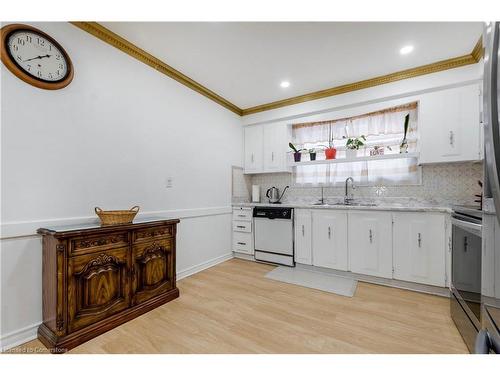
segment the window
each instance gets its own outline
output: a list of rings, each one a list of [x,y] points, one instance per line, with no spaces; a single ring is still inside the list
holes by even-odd
[[[346,138],[364,135],[366,139],[365,146],[357,152],[357,157],[370,156],[370,151],[376,147],[383,148],[385,155],[392,154],[399,154],[401,142],[404,136],[404,123],[406,114],[410,115],[407,135],[408,153],[414,153],[417,149],[417,102],[407,104],[353,117],[319,122],[296,124],[292,126],[294,142],[297,146],[304,149],[309,149],[313,148],[317,150],[317,160],[326,159],[323,150],[328,145],[331,138],[337,151],[336,159],[345,158],[346,154]],[[346,178],[352,176],[358,185],[409,185],[420,184],[421,174],[417,157],[356,161],[341,163],[305,165],[295,167],[295,182],[299,185],[338,185],[343,184]]]

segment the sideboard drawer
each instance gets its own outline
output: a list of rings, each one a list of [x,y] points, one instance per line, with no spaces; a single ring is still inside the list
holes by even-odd
[[[128,245],[128,232],[119,232],[115,233],[103,234],[92,236],[77,237],[71,240],[70,247],[70,255],[77,255],[89,253],[97,251],[102,251],[106,249],[112,248],[116,248]]]
[[[133,232],[133,242],[149,241],[154,240],[160,238],[173,237],[173,226],[164,226],[162,227],[156,227],[144,229],[137,230]]]

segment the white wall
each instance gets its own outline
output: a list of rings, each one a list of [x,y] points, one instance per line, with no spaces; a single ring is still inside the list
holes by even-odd
[[[140,205],[142,212],[155,212],[170,217],[182,217],[178,233],[178,275],[182,277],[208,265],[231,256],[230,240],[231,222],[231,165],[242,165],[243,137],[241,119],[235,114],[68,23],[34,23],[33,25],[53,36],[65,47],[75,66],[75,79],[66,89],[52,91],[41,90],[26,84],[13,75],[2,65],[1,81],[1,214],[2,234],[0,254],[1,310],[0,347],[7,347],[32,337],[41,319],[41,243],[38,237],[32,236],[36,228],[56,223],[94,220],[93,207],[97,205],[105,209],[122,208]],[[166,189],[166,178],[173,177],[173,188]]]

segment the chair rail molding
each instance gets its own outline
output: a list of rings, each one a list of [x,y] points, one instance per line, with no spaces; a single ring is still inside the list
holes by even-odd
[[[94,214],[93,216],[72,217],[52,219],[46,219],[27,221],[21,221],[5,222],[1,224],[0,235],[0,240],[22,237],[37,236],[36,231],[38,228],[52,226],[66,225],[88,223],[92,223],[99,220]],[[169,218],[176,218],[183,219],[208,216],[232,214],[232,205],[218,207],[208,207],[181,209],[154,211],[140,212],[137,216],[138,218],[142,217],[157,216],[162,219]]]

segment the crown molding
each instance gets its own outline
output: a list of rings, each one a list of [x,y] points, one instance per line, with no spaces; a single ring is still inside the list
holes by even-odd
[[[73,25],[85,31],[116,48],[136,59],[164,74],[193,90],[201,94],[237,114],[242,116],[242,109],[233,104],[224,98],[185,75],[154,56],[143,50],[127,40],[96,22],[69,22]]]
[[[482,35],[478,40],[471,53],[472,58],[473,57],[476,62],[479,62],[482,57],[483,57],[484,53],[484,49],[482,41]]]
[[[70,22],[70,23],[118,49],[197,92],[239,115],[244,116],[310,101],[346,93],[411,78],[478,63],[482,57],[484,50],[481,37],[469,54],[432,63],[365,80],[334,87],[256,106],[242,109],[167,64],[149,53],[96,22]]]
[[[339,86],[298,96],[293,97],[244,109],[242,115],[243,116],[310,101],[368,88],[389,83],[447,70],[477,63],[481,59],[483,52],[482,37],[481,37],[470,54],[448,59],[425,65],[400,71],[386,75],[380,76],[365,80]]]

